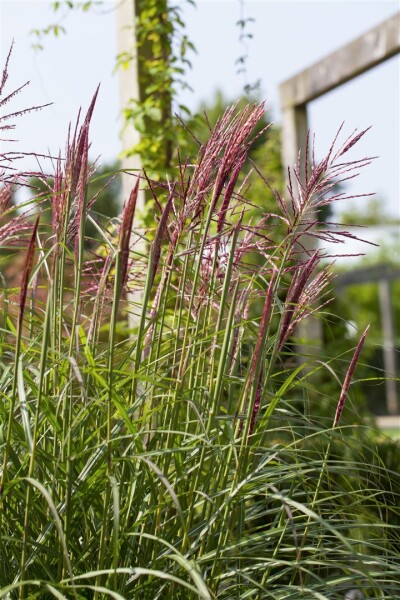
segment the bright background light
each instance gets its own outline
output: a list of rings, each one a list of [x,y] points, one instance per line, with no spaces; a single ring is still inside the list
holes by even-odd
[[[61,22],[68,32],[56,39],[50,35],[44,41],[44,51],[36,52],[31,48],[36,39],[29,32],[60,20],[60,15],[53,13],[49,1],[0,0],[0,55],[3,64],[12,39],[15,45],[10,67],[9,92],[29,78],[31,84],[9,107],[13,109],[54,101],[53,106],[19,120],[13,148],[24,151],[57,154],[64,146],[68,123],[75,120],[79,107],[86,108],[99,81],[101,89],[93,120],[91,158],[101,155],[103,164],[115,160],[120,150],[118,78],[114,71],[116,47],[115,2],[107,1],[87,13],[72,10]],[[266,97],[272,119],[280,121],[278,86],[281,82],[392,15],[398,8],[398,3],[390,1],[300,1],[243,0],[244,16],[256,20],[247,27],[253,38],[248,44],[248,81],[261,80],[260,98]],[[379,159],[351,186],[358,192],[377,191],[388,213],[400,216],[399,201],[399,57],[395,57],[364,75],[310,104],[309,111],[311,128],[317,132],[317,145],[320,156],[324,153],[340,123],[346,121],[346,133],[372,125],[372,129],[358,148],[357,156],[378,155]],[[203,99],[211,103],[217,88],[229,99],[235,99],[243,90],[244,78],[237,74],[236,60],[243,52],[236,23],[241,16],[239,0],[198,0],[196,8],[183,1],[182,6],[189,39],[194,42],[198,53],[191,56],[192,66],[186,79],[194,91],[181,93],[180,101],[194,110]],[[35,159],[26,159],[24,167],[37,169]],[[10,150],[12,145],[2,143],[1,151]]]

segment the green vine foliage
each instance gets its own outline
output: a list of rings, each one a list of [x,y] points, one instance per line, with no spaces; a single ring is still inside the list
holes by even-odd
[[[50,24],[43,28],[35,28],[30,31],[30,35],[34,36],[35,40],[32,44],[33,50],[44,50],[44,40],[46,36],[51,35],[58,37],[62,34],[66,35],[66,29],[61,23],[61,22],[71,10],[81,10],[85,13],[94,6],[102,5],[100,4],[104,3],[100,0],[91,0],[83,2],[73,2],[70,0],[66,0],[62,1],[56,1],[52,3],[52,8],[54,12],[61,15],[60,19],[56,22]]]
[[[139,98],[133,99],[123,110],[125,126],[133,125],[141,135],[140,143],[124,152],[126,157],[139,154],[143,167],[152,180],[165,180],[166,175],[171,175],[172,166],[177,164],[178,148],[182,155],[197,153],[191,137],[181,125],[181,117],[187,123],[188,129],[195,132],[202,129],[202,119],[197,115],[192,115],[188,107],[178,101],[179,92],[189,87],[185,77],[187,69],[191,67],[190,54],[195,52],[195,47],[188,37],[182,15],[184,6],[182,2],[177,4],[164,0],[131,0],[134,4],[136,19],[135,29],[137,48],[116,55],[116,68],[126,68],[137,54],[138,62]],[[76,2],[69,0],[52,2],[52,8],[60,17],[59,21],[41,29],[35,29],[30,33],[36,36],[36,43],[32,45],[37,49],[43,49],[43,40],[46,35],[59,36],[66,33],[65,27],[61,24],[70,11],[79,10],[86,12],[102,5],[103,1],[95,0]],[[259,82],[252,84],[247,81],[248,40],[253,36],[247,29],[254,19],[245,17],[244,2],[239,0],[240,18],[237,24],[240,30],[239,41],[243,48],[242,54],[236,62],[239,72],[244,78],[245,95],[249,96],[258,90]],[[184,0],[188,4],[195,6],[195,0]]]
[[[249,50],[249,41],[253,39],[253,34],[250,29],[255,20],[254,18],[246,16],[245,5],[244,0],[239,0],[240,19],[235,23],[239,30],[239,40],[242,50],[241,54],[235,62],[237,69],[236,73],[242,75],[244,83],[243,87],[243,91],[246,96],[250,96],[256,94],[260,91],[261,80],[258,79],[253,82],[249,81],[248,74]]]
[[[133,100],[123,111],[125,127],[132,124],[141,135],[141,140],[137,145],[125,151],[125,157],[139,154],[143,167],[151,179],[160,180],[171,174],[172,165],[177,163],[178,148],[184,155],[192,147],[191,138],[181,126],[180,118],[184,118],[190,129],[194,129],[197,118],[192,116],[189,109],[178,101],[179,92],[189,86],[185,80],[186,69],[191,66],[189,55],[196,50],[185,32],[185,26],[182,16],[183,6],[169,3],[165,0],[130,0],[135,3],[139,90],[139,98]],[[69,1],[52,2],[53,11],[62,15],[59,22],[31,32],[38,39],[33,46],[37,49],[43,49],[43,40],[46,35],[58,36],[67,33],[61,22],[71,10],[87,11],[103,3],[98,1],[76,2]],[[137,53],[133,50],[119,54],[116,59],[116,68],[126,68]],[[184,0],[194,6],[194,0]]]
[[[189,108],[177,103],[178,92],[188,84],[184,81],[185,70],[190,64],[187,54],[195,49],[184,31],[184,24],[181,17],[182,7],[168,4],[165,0],[136,0],[136,30],[138,54],[139,99],[132,101],[131,105],[124,109],[125,122],[128,124],[132,122],[137,130],[142,134],[140,143],[128,151],[127,156],[139,153],[144,168],[153,179],[164,178],[175,161],[177,148],[185,146],[187,136],[182,135],[182,129],[177,118],[173,113],[175,106],[179,113],[190,117]],[[117,66],[123,66],[127,59],[126,55],[118,55]]]

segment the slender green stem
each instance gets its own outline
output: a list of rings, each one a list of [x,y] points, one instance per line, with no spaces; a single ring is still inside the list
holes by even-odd
[[[32,478],[34,473],[39,431],[41,421],[43,392],[46,373],[46,367],[49,345],[49,339],[51,315],[52,287],[49,287],[45,317],[39,371],[38,391],[34,421],[34,425],[28,472],[28,478]],[[28,484],[26,492],[23,538],[21,557],[21,574],[20,578],[21,582],[25,581],[28,542],[28,537],[30,530],[29,524],[31,505],[32,486]],[[24,600],[27,589],[23,584],[20,589],[20,599]]]

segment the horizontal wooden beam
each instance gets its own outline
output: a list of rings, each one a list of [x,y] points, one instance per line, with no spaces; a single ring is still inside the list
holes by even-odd
[[[351,285],[380,282],[384,280],[389,282],[400,278],[400,268],[384,264],[361,268],[360,268],[337,275],[334,281],[335,287],[339,288]]]
[[[280,87],[281,102],[282,108],[301,106],[315,99],[385,61],[400,52],[400,12],[393,16],[364,34],[319,61],[290,79],[282,83]]]

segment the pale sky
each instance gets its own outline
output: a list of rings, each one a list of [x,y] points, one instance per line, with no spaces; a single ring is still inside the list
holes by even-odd
[[[73,12],[61,22],[68,32],[56,39],[50,36],[44,41],[44,51],[36,53],[30,48],[35,39],[28,32],[57,21],[59,17],[51,12],[49,1],[0,0],[0,58],[3,65],[11,40],[15,39],[15,49],[11,63],[8,92],[29,79],[31,83],[10,108],[14,109],[54,101],[54,106],[20,119],[16,133],[19,141],[15,149],[44,153],[49,148],[53,154],[64,148],[65,136],[69,121],[74,121],[79,107],[86,108],[97,85],[101,81],[101,88],[92,126],[92,158],[101,154],[103,163],[113,161],[120,151],[118,81],[113,71],[116,52],[116,31],[113,1],[107,1],[90,13]],[[274,120],[279,121],[279,83],[392,15],[400,8],[399,3],[391,0],[367,1],[244,0],[245,16],[254,18],[248,29],[254,36],[248,46],[248,77],[250,81],[261,80],[261,98],[266,97]],[[347,134],[355,128],[374,127],[357,151],[357,156],[378,155],[378,159],[351,188],[357,193],[374,191],[378,193],[389,213],[399,215],[399,130],[400,85],[399,60],[398,56],[313,103],[309,106],[310,124],[317,137],[317,146],[321,156],[326,151],[337,128],[344,119]],[[240,0],[198,0],[196,9],[183,2],[188,37],[195,43],[198,54],[191,56],[193,67],[186,77],[194,92],[181,94],[181,102],[195,109],[201,100],[211,100],[216,89],[221,89],[228,98],[235,99],[243,87],[243,79],[236,72],[235,60],[243,53],[236,24],[240,16]],[[28,168],[37,168],[32,161],[27,163]]]

